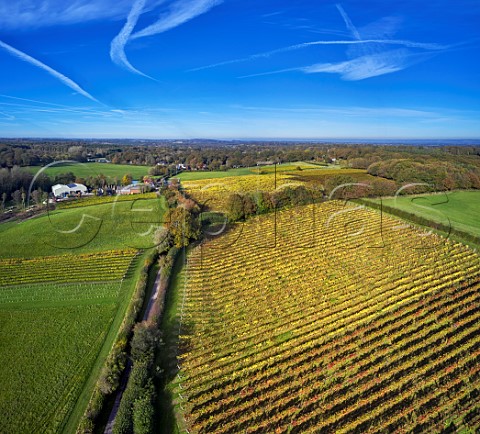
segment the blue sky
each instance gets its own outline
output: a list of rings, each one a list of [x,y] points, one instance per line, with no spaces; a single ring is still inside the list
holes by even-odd
[[[403,138],[480,138],[480,2],[473,0],[448,1],[444,0],[419,1],[349,0],[339,2],[294,0],[17,0],[0,0],[0,137],[190,138],[266,139]]]

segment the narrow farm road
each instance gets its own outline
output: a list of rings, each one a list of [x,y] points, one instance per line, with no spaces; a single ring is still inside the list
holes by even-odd
[[[115,401],[113,406],[106,426],[103,434],[112,434],[114,423],[120,404],[122,396],[128,382],[132,366],[132,363],[129,357],[127,364],[120,380],[120,383],[116,393]],[[160,293],[161,285],[160,286],[161,279],[162,267],[160,267],[155,280],[152,292],[148,301],[142,320],[143,321],[150,319],[152,313],[152,309],[155,301],[158,297]],[[162,297],[165,297],[166,288],[163,288]]]

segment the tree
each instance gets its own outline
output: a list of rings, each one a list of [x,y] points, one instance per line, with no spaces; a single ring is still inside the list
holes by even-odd
[[[5,209],[5,205],[7,197],[7,193],[5,192],[4,192],[2,194],[2,206],[1,204],[2,209]]]
[[[253,193],[253,197],[255,201],[256,205],[257,211],[259,214],[268,212],[272,210],[273,210],[274,206],[270,194],[267,192],[261,191],[257,191]]]
[[[154,242],[160,254],[168,250],[172,244],[172,236],[168,229],[164,227],[160,227],[155,231],[154,236]]]
[[[244,205],[244,213],[245,217],[248,217],[253,215],[256,214],[257,210],[257,206],[254,197],[250,194],[248,194],[243,197]]]
[[[352,198],[354,190],[355,179],[348,175],[335,175],[327,179],[325,187],[329,194],[332,195],[333,193],[332,199],[345,199]]]
[[[188,245],[191,239],[192,240],[198,239],[200,232],[200,227],[197,216],[191,211],[179,205],[177,208],[171,209],[166,213],[166,226],[172,236],[175,247],[180,248]]]
[[[131,174],[125,174],[122,178],[122,185],[126,186],[131,184],[133,179]]]
[[[232,193],[228,198],[226,206],[227,206],[227,214],[230,221],[239,221],[245,217],[244,200],[243,196],[237,193]]]
[[[145,322],[142,322],[135,325],[134,329],[134,333],[131,344],[131,355],[134,362],[144,359],[153,355],[155,349],[160,341],[160,331],[156,327],[152,326]]]
[[[133,408],[133,428],[134,434],[149,434],[153,432],[154,415],[155,411],[152,401],[152,395],[154,395],[153,386],[151,387],[147,387],[142,395],[134,401]]]
[[[72,183],[74,182],[76,178],[73,172],[68,172],[64,173],[61,173],[55,176],[54,181],[55,184],[67,184]]]
[[[42,202],[42,190],[40,189],[36,190],[34,190],[31,194],[32,199],[35,205],[39,207],[41,206]]]
[[[22,201],[22,195],[20,191],[21,190],[17,190],[12,193],[12,198],[16,207],[19,208],[21,207]]]

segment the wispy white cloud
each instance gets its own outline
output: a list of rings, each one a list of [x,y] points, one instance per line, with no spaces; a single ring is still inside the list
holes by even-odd
[[[267,18],[284,14],[285,11],[281,10],[277,10],[279,11],[269,12],[271,13],[262,14],[263,19],[264,18]]]
[[[377,38],[382,39],[380,38],[388,39],[392,38],[394,34],[398,32],[400,28],[402,21],[401,17],[393,16],[386,16],[365,25],[359,28],[358,32],[363,39]]]
[[[365,107],[361,106],[341,107],[330,106],[284,107],[279,107],[234,105],[230,107],[236,110],[258,113],[260,117],[261,113],[274,114],[282,114],[286,116],[298,116],[302,118],[324,119],[331,118],[336,119],[340,117],[343,119],[347,118],[358,121],[380,119],[385,120],[386,118],[399,120],[403,122],[405,120],[411,120],[422,123],[435,123],[443,121],[447,119],[454,122],[466,121],[479,116],[480,112],[476,111],[458,110],[435,107],[423,108],[412,108],[385,106],[386,107]]]
[[[189,21],[194,18],[209,11],[209,10],[223,2],[223,0],[178,0],[171,5],[169,11],[161,16],[158,21],[135,33],[130,37],[133,39],[159,34],[174,28]]]
[[[110,56],[114,63],[132,72],[151,79],[153,78],[149,76],[132,66],[127,57],[125,51],[125,47],[128,42],[131,35],[145,6],[146,0],[136,0],[133,5],[127,18],[127,20],[124,26],[116,37],[111,41]]]
[[[377,44],[359,45],[351,46],[347,51],[347,55],[350,60],[333,64],[329,63],[321,63],[302,68],[300,69],[306,73],[337,73],[345,80],[361,80],[377,76],[393,73],[404,69],[419,61],[423,60],[430,56],[429,54],[422,54],[414,53],[410,48],[432,49],[424,46],[420,47],[412,46],[405,48],[392,50],[386,49],[386,44],[382,43]],[[387,39],[395,33],[398,20],[389,17],[385,17],[362,28],[362,32],[359,32],[342,6],[338,3],[336,6],[353,38],[359,41],[364,37],[369,38]]]
[[[7,113],[5,113],[1,111],[0,112],[0,116],[2,116],[5,121],[5,119],[8,120],[14,120],[16,119],[15,116],[11,115]]]
[[[244,78],[283,73],[293,71],[298,71],[309,74],[314,73],[334,73],[339,74],[343,80],[361,80],[399,71],[432,56],[432,52],[449,49],[451,46],[434,43],[429,43],[400,39],[391,38],[397,29],[399,20],[391,17],[385,17],[359,31],[341,5],[337,3],[336,7],[342,17],[346,27],[353,38],[352,40],[324,40],[307,42],[288,46],[265,52],[251,55],[246,57],[224,61],[192,69],[188,72],[198,71],[243,62],[251,61],[270,57],[282,53],[323,45],[327,46],[344,45],[348,47],[347,56],[351,58],[342,62],[331,63],[327,62],[318,63],[306,66],[285,68],[276,70],[245,75],[238,78]],[[396,49],[387,49],[386,46],[397,45],[403,47]],[[413,50],[425,50],[422,54]]]
[[[0,42],[0,48],[2,48],[17,58],[41,69],[45,71],[62,82],[65,85],[69,87],[78,93],[95,102],[100,103],[100,102],[71,79],[52,68],[42,62],[23,52],[1,41]]]
[[[336,6],[341,15],[345,22],[347,29],[349,29],[356,40],[361,40],[360,34],[346,13],[343,8],[340,4],[336,4]]]
[[[423,60],[427,55],[423,53],[422,57],[411,53],[405,49],[383,51],[379,53],[357,57],[351,60],[337,63],[320,63],[298,69],[308,74],[321,72],[328,73],[338,73],[344,80],[355,81],[391,73],[402,70],[416,62]]]
[[[168,11],[162,14],[158,20],[154,23],[137,32],[133,33],[135,27],[146,6],[146,0],[136,0],[131,9],[126,22],[119,34],[111,42],[110,56],[113,62],[122,67],[134,73],[156,80],[137,69],[129,62],[125,52],[125,48],[129,41],[132,40],[163,33],[189,21],[194,18],[209,11],[213,7],[221,4],[224,0],[177,0],[170,4]],[[160,0],[157,4],[163,3]]]
[[[29,28],[27,29],[57,25],[66,25],[68,24],[109,19],[115,20],[124,18],[131,8],[132,0],[44,0],[40,1],[36,0],[17,0],[13,1],[0,1],[0,28],[10,29]],[[147,10],[151,10],[160,4],[161,0],[150,0],[147,6]]]
[[[20,117],[31,114],[32,112],[43,113],[47,113],[67,116],[71,115],[76,119],[80,117],[91,117],[92,119],[105,118],[114,118],[118,119],[135,116],[142,118],[154,114],[156,115],[174,112],[177,109],[166,107],[163,108],[159,107],[153,108],[149,107],[129,108],[111,108],[104,106],[99,107],[83,106],[70,106],[32,99],[0,94],[0,109],[4,114],[7,113],[12,116]]]
[[[297,71],[308,74],[319,73],[335,73],[340,75],[342,79],[349,81],[355,81],[396,72],[423,61],[435,55],[435,52],[413,53],[405,49],[399,49],[395,50],[390,50],[377,53],[360,56],[350,60],[334,63],[320,63],[302,67],[297,67],[240,76],[239,78],[248,78]]]
[[[324,40],[307,42],[288,46],[273,50],[252,55],[245,57],[216,63],[196,68],[190,69],[189,72],[198,71],[227,65],[255,60],[263,58],[268,58],[277,54],[308,48],[315,46],[344,45],[363,45],[374,44],[397,45],[413,48],[427,49],[432,50],[441,50],[449,48],[449,46],[433,43],[425,43],[399,39],[366,39],[362,40]],[[282,71],[290,71],[295,69],[299,70],[301,68],[289,68]]]
[[[309,29],[308,28],[308,32],[316,34],[330,35],[343,38],[347,36],[348,35],[346,31],[340,30],[334,30],[326,28],[313,27]]]

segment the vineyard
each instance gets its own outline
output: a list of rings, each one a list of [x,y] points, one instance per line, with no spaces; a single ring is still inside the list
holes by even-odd
[[[148,193],[130,195],[104,196],[88,196],[80,198],[77,198],[65,201],[59,202],[56,204],[56,208],[61,209],[66,209],[97,205],[106,204],[115,202],[136,201],[140,199],[154,199],[158,197],[156,192]]]
[[[79,402],[79,398],[94,371],[100,353],[110,349],[106,342],[117,333],[112,325],[123,317],[123,311],[120,307],[128,297],[135,283],[133,271],[136,260],[136,250],[113,250],[98,253],[27,259],[0,259],[0,327],[2,331],[0,338],[0,407],[2,414],[0,422],[0,433],[58,432],[63,430]]]
[[[126,270],[136,253],[133,249],[78,255],[67,255],[28,259],[17,258],[13,259],[0,259],[0,266],[2,270],[0,277],[0,286],[16,284],[15,285],[30,283],[43,282],[67,283],[74,282],[84,282],[87,274],[89,281],[97,281],[118,280],[122,278]]]
[[[277,168],[270,166],[259,169],[252,169],[252,174],[248,176],[235,176],[219,179],[203,179],[182,181],[182,185],[186,191],[190,195],[199,203],[215,211],[225,211],[225,204],[230,193],[249,193],[259,191],[267,191],[271,192],[289,186],[293,187],[300,185],[313,189],[323,189],[327,181],[334,177],[350,177],[352,182],[361,182],[366,183],[371,182],[376,178],[367,174],[365,170],[328,168],[319,169],[314,166],[302,163],[302,170],[295,170],[296,165],[284,165]]]
[[[195,181],[188,181],[182,182],[183,187],[195,200],[198,203],[216,211],[224,211],[227,198],[230,193],[241,193],[259,191],[271,191],[285,185],[297,185],[298,181],[290,181],[288,175],[281,173],[268,173],[268,174],[232,177],[217,180],[215,179],[207,179]]]
[[[186,283],[177,287],[181,307],[178,311],[180,341],[178,363],[180,370],[171,386],[175,391],[183,427],[193,433],[317,433],[434,432],[462,430],[469,432],[480,424],[480,260],[477,254],[466,247],[362,208],[345,207],[340,203],[329,202],[314,206],[300,207],[253,219],[221,237],[206,242],[192,250],[184,267]]]

